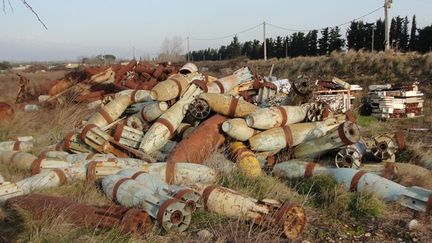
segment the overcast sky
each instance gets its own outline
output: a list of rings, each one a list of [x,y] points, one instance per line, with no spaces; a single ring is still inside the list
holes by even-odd
[[[166,37],[181,36],[184,40],[184,48],[186,52],[186,37],[197,38],[210,38],[230,35],[257,25],[265,21],[272,24],[292,29],[312,29],[338,25],[363,15],[383,5],[383,0],[230,0],[116,0],[27,0],[48,26],[46,31],[33,14],[23,6],[20,0],[11,0],[13,13],[7,4],[4,12],[0,11],[0,60],[18,61],[77,60],[77,57],[111,53],[121,58],[131,58],[134,46],[136,55],[154,56],[159,52],[161,43]],[[432,24],[432,0],[395,0],[390,15],[408,15],[411,21],[412,14],[416,14],[418,27]],[[207,41],[190,40],[191,50],[214,47],[229,43],[232,38]],[[262,39],[262,28],[257,28],[239,35],[239,40]],[[291,33],[267,25],[267,36],[272,37]],[[366,21],[373,21],[384,16],[383,9],[363,19]]]

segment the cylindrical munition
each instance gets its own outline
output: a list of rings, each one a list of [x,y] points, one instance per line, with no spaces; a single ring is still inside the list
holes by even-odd
[[[149,231],[153,225],[148,214],[142,210],[125,208],[125,207],[109,205],[100,207],[77,203],[69,199],[38,194],[31,194],[24,196],[18,196],[7,200],[6,205],[10,208],[25,210],[31,212],[32,217],[37,220],[50,217],[62,217],[66,222],[87,227],[100,228],[112,228],[116,226],[120,227],[123,233],[128,233],[143,234]]]
[[[170,165],[169,163],[153,163],[148,165],[148,173],[158,176],[161,180],[165,181],[170,184],[181,185],[186,185],[194,183],[200,183],[207,184],[214,183],[217,179],[217,172],[213,169],[207,166],[198,164],[186,163],[179,163],[181,162]]]
[[[253,136],[259,133],[259,131],[249,127],[248,126],[244,118],[234,118],[234,119],[230,119],[226,121],[222,124],[222,129],[226,134],[235,139],[239,141],[246,141]]]
[[[21,151],[25,152],[30,151],[33,147],[33,140],[29,140],[31,141],[6,141],[0,142],[0,152],[3,151]]]
[[[139,116],[140,120],[144,122],[149,123],[155,120],[168,110],[169,106],[166,102],[150,102],[145,104],[140,111]]]
[[[31,193],[31,192],[49,188],[58,187],[66,182],[66,177],[64,173],[60,170],[56,169],[57,170],[46,171],[42,173],[26,178],[15,183],[6,182],[0,185],[0,203],[3,203],[9,198],[21,195],[25,195]]]
[[[432,191],[418,187],[405,187],[399,184],[375,174],[348,168],[327,168],[311,163],[296,161],[288,161],[274,165],[273,174],[279,177],[294,178],[309,177],[313,175],[326,175],[334,178],[348,190],[353,191],[364,191],[374,193],[379,197],[386,201],[398,202],[403,206],[422,212],[429,212],[432,210],[432,206],[430,203],[432,200]]]
[[[140,160],[134,159],[120,159],[116,161],[92,161],[87,163],[86,178],[89,180],[94,180],[106,177],[106,176],[113,175],[124,169],[131,169],[131,168],[145,171],[149,171],[149,164]]]
[[[178,127],[185,116],[187,111],[187,106],[202,92],[196,85],[191,85],[188,90],[184,93],[183,97],[173,105],[157,120],[153,124],[146,133],[143,138],[140,145],[139,149],[147,154],[151,154],[163,147],[174,133]]]
[[[254,153],[248,149],[247,148],[242,142],[233,142],[230,147],[230,151],[233,155],[235,159],[240,170],[244,172],[246,176],[251,177],[256,177],[261,175],[262,173],[260,164],[256,157]]]
[[[345,145],[350,145],[355,143],[360,140],[360,132],[357,124],[347,121],[346,121],[333,130],[328,132],[325,136],[303,143],[295,147],[294,152],[295,158],[316,158],[326,153],[331,150],[339,148]]]
[[[304,208],[300,206],[291,204],[281,204],[275,200],[267,199],[260,201],[243,195],[233,190],[215,185],[205,186],[198,185],[197,188],[202,194],[204,201],[204,208],[208,211],[233,218],[242,218],[240,219],[251,221],[257,224],[261,224],[265,225],[270,223],[270,227],[278,227],[288,239],[297,239],[302,233],[306,223],[306,216]]]
[[[119,175],[128,177],[133,179],[142,185],[154,192],[165,193],[169,196],[180,200],[185,203],[185,208],[188,212],[193,213],[197,208],[202,206],[201,203],[201,196],[197,193],[191,189],[183,186],[169,185],[165,182],[161,180],[158,176],[154,175],[135,169],[125,169],[127,170],[122,170],[117,173]]]
[[[3,164],[13,165],[20,169],[29,171],[32,167],[33,161],[37,160],[37,157],[33,155],[26,152],[12,151],[7,151],[3,152],[0,152],[0,163]]]
[[[38,174],[41,172],[42,168],[45,170],[60,168],[66,168],[70,166],[70,165],[67,161],[59,159],[53,158],[39,158],[35,160],[34,160],[30,169],[31,169],[32,175]]]
[[[87,122],[86,125],[90,124],[94,124],[98,127],[102,127],[107,126],[107,125],[112,123],[120,117],[120,116],[126,109],[131,103],[131,97],[128,95],[121,95],[123,96],[119,96],[104,106],[99,109],[95,114],[93,114]]]
[[[195,128],[195,127],[188,123],[181,123],[177,129],[176,131],[178,140],[181,140],[187,137]]]
[[[270,129],[276,127],[284,126],[295,123],[305,120],[306,115],[308,108],[307,104],[300,106],[284,106],[265,108],[261,108],[250,114],[246,117],[246,121],[249,127],[260,129]]]
[[[291,124],[286,126],[273,128],[262,132],[257,134],[253,136],[249,139],[249,143],[252,150],[257,151],[271,151],[278,150],[291,147],[296,146],[302,143],[324,136],[327,132],[337,126],[337,122],[332,122],[328,121],[318,122],[301,123]]]
[[[110,142],[112,139],[110,135],[95,125],[93,124],[87,124],[82,130],[80,136],[81,134],[81,140],[92,148],[99,152],[104,153],[112,153],[119,157],[128,157],[126,154],[119,150],[113,147],[113,146]]]
[[[150,95],[154,100],[163,101],[168,101],[174,99],[183,95],[188,88],[190,83],[194,80],[202,80],[203,78],[201,74],[197,73],[191,73],[186,75],[180,74],[175,74],[169,77],[167,80],[160,82],[155,86],[153,88]]]
[[[139,113],[132,115],[126,118],[125,121],[125,125],[129,127],[133,128],[140,131],[144,131],[144,129],[148,128],[148,124],[141,121],[140,116],[139,118]]]
[[[221,133],[220,127],[223,122],[227,120],[227,118],[221,115],[217,114],[203,122],[189,134],[186,138],[179,142],[170,155],[167,162],[170,163],[182,162],[197,163],[202,164],[209,155],[220,147],[226,139],[222,131]]]
[[[380,160],[389,160],[393,162],[394,162],[395,158],[396,151],[399,150],[404,150],[406,146],[405,145],[405,139],[403,133],[399,132],[392,134],[385,134],[379,135],[373,138],[374,143],[372,146],[371,150],[375,157]]]
[[[220,94],[204,93],[199,96],[199,99],[205,100],[208,104],[211,109],[216,112],[223,115],[230,117],[245,117],[251,113],[259,109],[258,107],[250,103],[240,99],[231,96]]]
[[[141,131],[125,125],[123,124],[117,124],[115,131],[114,129],[113,139],[121,144],[134,148],[138,148],[143,136],[143,132]]]
[[[360,167],[362,160],[363,157],[366,153],[366,146],[363,141],[360,140],[360,141],[354,144],[346,146],[346,147],[339,150],[335,157],[335,163],[336,167],[348,168],[352,168],[357,169]]]
[[[191,213],[185,210],[185,204],[179,200],[160,193],[154,192],[136,181],[130,178],[118,175],[111,175],[103,179],[102,184],[103,189],[106,195],[126,207],[138,207],[143,209],[153,218],[155,218],[161,227],[168,231],[173,230],[171,231],[181,232],[187,229],[191,221]]]
[[[227,93],[233,89],[235,87],[245,82],[253,79],[253,75],[251,70],[247,67],[245,67],[238,70],[236,70],[233,74],[223,78],[221,78],[208,84],[207,85],[205,89],[207,89],[205,91],[209,93]]]
[[[82,141],[80,137],[77,133],[73,132],[69,132],[64,138],[61,145],[60,149],[62,149],[69,152],[76,153],[89,153],[93,151],[93,149]]]
[[[139,102],[149,102],[153,101],[153,100],[150,95],[150,91],[146,90],[136,90],[130,89],[128,90],[124,90],[115,94],[115,98],[117,98],[121,96],[126,96],[130,98],[130,104],[128,105],[133,104]]]

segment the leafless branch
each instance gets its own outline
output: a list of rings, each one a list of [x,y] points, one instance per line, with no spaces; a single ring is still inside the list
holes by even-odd
[[[45,24],[41,19],[39,16],[34,10],[27,2],[26,0],[21,0],[24,5],[36,16],[39,22],[43,25],[46,30],[47,28]]]
[[[2,0],[3,6],[2,4],[3,8],[3,12],[6,13],[5,8],[5,0]]]
[[[14,12],[14,10],[10,1],[11,0],[8,0],[8,3],[12,13]],[[3,4],[4,4],[4,0],[3,0]]]

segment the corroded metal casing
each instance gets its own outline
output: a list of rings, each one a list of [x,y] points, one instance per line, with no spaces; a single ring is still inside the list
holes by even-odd
[[[148,124],[140,120],[139,113],[136,114],[132,115],[126,118],[124,124],[129,127],[136,129],[136,130],[143,131],[147,128],[148,128]]]
[[[149,102],[153,101],[153,100],[150,95],[150,91],[146,90],[136,90],[131,89],[127,90],[124,90],[115,94],[115,98],[117,98],[121,96],[125,96],[129,97],[130,101],[129,105],[139,102]]]
[[[202,80],[203,78],[201,74],[197,73],[191,73],[186,75],[180,74],[175,74],[169,77],[167,80],[160,82],[155,86],[153,88],[150,95],[154,100],[161,101],[168,101],[174,99],[183,95],[188,88],[190,84],[193,80]]]
[[[188,123],[181,123],[177,129],[176,131],[177,135],[177,138],[181,140],[187,137],[195,128],[195,127]]]
[[[230,117],[245,117],[249,114],[259,109],[258,107],[246,101],[230,96],[222,94],[203,93],[198,98],[206,101],[211,109],[212,110],[220,114]]]
[[[118,124],[115,129],[113,135],[113,139],[121,144],[134,148],[138,148],[141,141],[144,135],[142,131],[133,128],[125,125],[123,124]]]
[[[89,153],[93,151],[93,149],[82,141],[78,133],[73,132],[69,132],[64,138],[61,144],[58,144],[61,146],[56,146],[56,151],[58,149],[57,148],[62,149],[62,150],[74,153]]]
[[[217,114],[203,122],[196,128],[184,139],[180,142],[177,145],[171,153],[167,161],[168,163],[183,162],[198,163],[202,163],[210,154],[216,150],[222,145],[225,140],[225,136],[221,131],[220,127],[223,122],[227,120],[227,118],[221,115]]]
[[[104,106],[100,108],[97,112],[90,117],[86,124],[93,124],[97,126],[98,127],[103,127],[114,122],[114,121],[120,117],[120,116],[126,109],[130,104],[131,102],[130,96],[124,95],[116,98]]]
[[[333,129],[337,126],[337,122],[333,123],[329,121],[318,122],[300,123],[293,124],[281,127],[274,128],[264,131],[253,136],[249,139],[249,143],[252,150],[257,151],[271,151],[278,150],[291,147],[296,146],[302,143],[324,136],[329,130]]]
[[[354,144],[348,146],[339,150],[335,157],[335,163],[336,167],[350,168],[354,168],[357,169],[360,167],[362,160],[363,157],[366,153],[366,146],[364,142],[360,140],[360,141]]]
[[[102,184],[103,189],[106,195],[126,207],[139,207],[145,210],[151,217],[156,219],[159,225],[168,231],[174,231],[181,232],[187,229],[191,221],[191,213],[185,210],[185,204],[179,200],[157,192],[154,192],[136,181],[130,178],[118,175],[111,175],[103,179]]]
[[[230,151],[231,153],[234,157],[239,169],[244,172],[246,176],[251,177],[256,177],[262,175],[262,173],[261,166],[254,153],[248,149],[247,148],[242,142],[233,142],[230,147]]]
[[[250,114],[246,117],[246,121],[249,127],[260,129],[269,129],[299,122],[305,120],[306,115],[308,108],[307,104],[302,106],[284,106],[265,108],[261,108]]]
[[[182,186],[169,185],[157,176],[135,169],[125,169],[127,170],[122,170],[117,173],[119,175],[129,177],[133,179],[142,185],[154,192],[165,193],[169,196],[180,200],[185,203],[185,208],[188,212],[193,213],[198,208],[202,206],[201,196],[197,193],[191,189],[186,187]]]
[[[114,154],[119,157],[128,157],[125,153],[118,149],[114,147],[111,143],[112,142],[114,143],[115,141],[108,133],[104,131],[100,128],[93,124],[87,124],[82,130],[80,136],[81,134],[81,140],[86,144],[97,151],[103,153],[110,153]]]
[[[37,157],[33,155],[26,152],[12,151],[8,151],[4,152],[0,152],[0,163],[2,164],[6,164],[13,165],[20,169],[29,171],[32,167],[33,161],[34,161],[38,158]]]
[[[91,161],[86,164],[86,180],[94,180],[106,177],[106,176],[113,175],[124,169],[135,169],[143,171],[149,171],[149,164],[140,160],[136,159],[112,159],[114,160],[102,161]]]
[[[360,140],[360,132],[357,124],[347,121],[338,126],[337,128],[330,131],[324,136],[301,144],[294,148],[294,156],[297,158],[315,158],[320,156],[326,153],[331,150],[342,147],[342,146],[354,144]]]
[[[399,184],[373,173],[370,173],[349,168],[326,168],[316,164],[297,160],[279,163],[273,167],[273,173],[275,176],[287,178],[294,178],[309,177],[313,175],[322,175],[331,176],[348,190],[353,191],[363,191],[375,193],[379,197],[386,201],[390,201],[397,202],[404,206],[420,212],[430,212],[432,209],[431,200],[432,202],[432,191],[430,190],[414,186],[415,187],[405,187]],[[389,168],[384,167],[379,173],[385,176],[388,172]],[[377,171],[372,168],[367,169],[376,173]]]
[[[68,199],[37,194],[31,194],[24,196],[18,196],[7,200],[6,205],[11,208],[29,211],[34,219],[39,219],[51,217],[61,217],[67,222],[77,225],[96,228],[112,228],[116,226],[119,226],[123,233],[143,234],[147,232],[151,229],[152,225],[151,219],[145,211],[137,209],[131,209],[119,206],[108,205],[99,207],[78,203]]]
[[[157,176],[163,180],[170,184],[182,185],[186,185],[194,183],[200,183],[207,184],[214,183],[217,179],[217,172],[213,169],[207,166],[198,164],[187,163],[183,163],[179,162],[174,164],[164,163],[153,163],[148,165],[148,173]]]
[[[36,175],[26,178],[15,183],[6,182],[0,185],[0,203],[4,203],[9,198],[21,195],[25,195],[31,193],[31,192],[49,188],[57,187],[65,183],[66,183],[66,177],[62,170],[54,169],[56,170],[46,171]]]
[[[397,132],[392,134],[386,133],[388,134],[383,134],[373,137],[373,142],[371,149],[372,152],[377,159],[386,161],[390,161],[394,162],[395,160],[395,155],[397,151],[404,150],[406,147],[405,142],[405,138],[402,132]]]
[[[149,129],[144,136],[140,145],[139,150],[140,150],[148,154],[152,154],[161,148],[166,144],[168,140],[174,133],[187,113],[187,108],[190,103],[202,92],[197,86],[191,85],[185,93],[182,98],[169,108],[162,116],[157,119]]]
[[[259,131],[249,127],[248,126],[246,122],[243,118],[233,118],[235,119],[230,119],[224,122],[221,127],[224,132],[231,137],[239,141],[246,141],[253,136],[259,133]]]
[[[31,141],[6,141],[0,142],[0,152],[7,151],[21,151],[25,152],[30,151],[33,147],[33,140],[29,140]]]
[[[169,106],[166,102],[150,102],[145,104],[142,108],[139,113],[139,116],[140,120],[146,123],[149,123],[155,120],[168,110]]]
[[[235,71],[233,74],[223,78],[221,78],[206,85],[205,90],[205,92],[212,93],[227,93],[233,89],[235,87],[245,82],[253,79],[253,74],[251,70],[247,67],[245,67]]]
[[[265,199],[261,201],[248,197],[230,189],[214,185],[204,187],[199,185],[197,189],[201,192],[204,199],[204,208],[208,211],[233,218],[239,218],[245,220],[251,221],[257,224],[267,225],[268,227],[272,227],[276,226],[287,238],[294,239],[299,237],[303,231],[306,221],[306,216],[304,208],[300,206],[291,204],[281,204],[275,200]]]

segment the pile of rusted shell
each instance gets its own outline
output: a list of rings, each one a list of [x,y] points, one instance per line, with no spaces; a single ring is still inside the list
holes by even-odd
[[[350,111],[340,114],[324,104],[311,101],[293,105],[286,102],[288,80],[269,81],[258,76],[253,67],[242,67],[230,75],[219,79],[202,74],[194,64],[188,63],[179,69],[162,63],[155,67],[133,61],[120,68],[86,69],[89,76],[78,84],[67,80],[56,83],[47,101],[55,100],[59,101],[65,92],[88,90],[76,99],[83,100],[91,97],[95,111],[74,130],[69,132],[60,142],[47,147],[38,157],[26,152],[32,149],[32,143],[22,138],[0,143],[0,163],[12,165],[19,169],[31,172],[32,176],[16,182],[10,182],[2,179],[0,183],[0,203],[6,202],[39,213],[38,204],[31,206],[32,197],[41,202],[50,202],[57,211],[67,206],[68,202],[38,195],[23,197],[33,192],[76,181],[85,180],[100,183],[104,194],[114,202],[122,206],[112,219],[102,219],[125,228],[126,232],[144,232],[152,222],[165,230],[180,232],[188,229],[195,211],[204,210],[266,226],[291,240],[300,236],[307,221],[303,207],[295,204],[268,199],[258,200],[217,185],[218,171],[203,164],[216,151],[225,148],[238,169],[248,177],[259,177],[270,171],[276,176],[284,178],[296,178],[322,174],[331,176],[352,190],[376,191],[390,201],[404,201],[403,205],[418,211],[428,211],[427,199],[431,200],[431,192],[420,188],[407,188],[389,180],[396,172],[394,163],[395,154],[405,148],[403,133],[383,134],[373,137],[362,137],[354,115]],[[105,103],[99,98],[108,90],[88,92],[96,84],[112,84],[116,89]],[[82,223],[81,214],[72,214],[71,219],[82,225],[93,225],[92,221]],[[91,215],[100,210],[91,206],[73,203],[78,208],[85,208]],[[371,167],[362,163],[371,161],[370,157],[379,162],[378,167]],[[384,186],[367,187],[367,183],[380,183]],[[129,214],[123,207],[138,209]],[[125,215],[133,217],[132,221],[124,220]],[[413,206],[408,200],[415,201],[419,206]],[[370,173],[355,170],[363,168]]]

